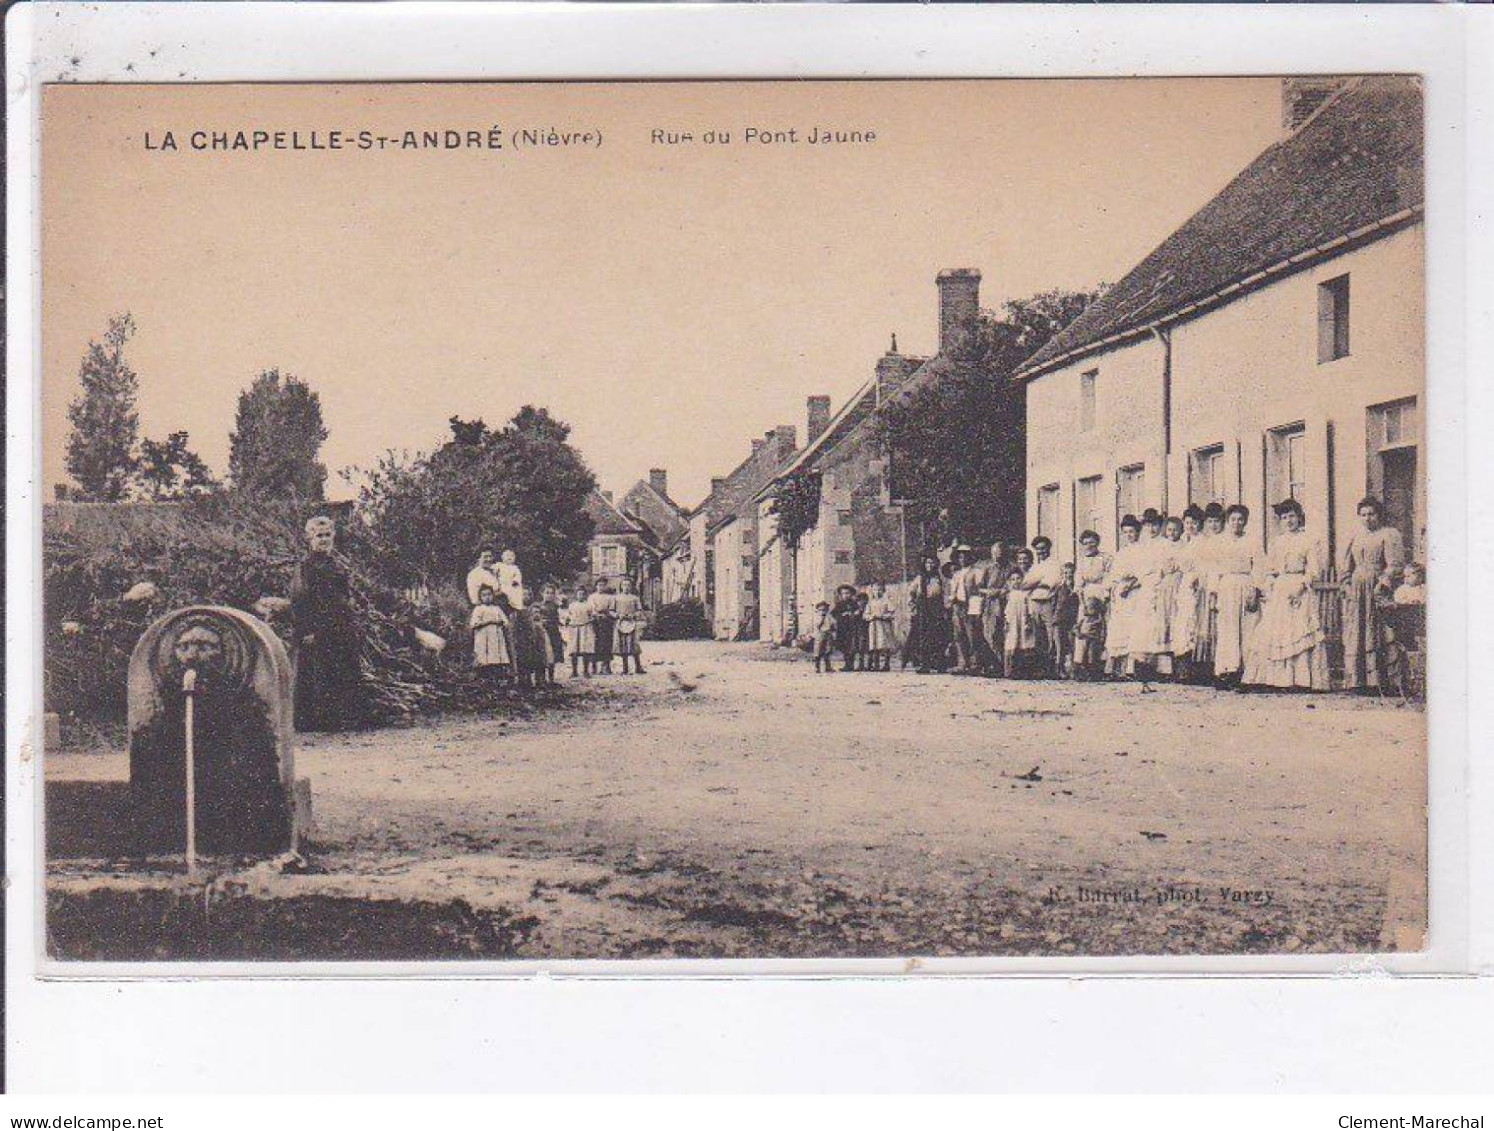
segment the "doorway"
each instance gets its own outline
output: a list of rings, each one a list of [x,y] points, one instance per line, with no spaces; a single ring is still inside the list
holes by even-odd
[[[1416,527],[1417,448],[1410,445],[1384,450],[1380,453],[1382,494],[1386,523],[1400,531],[1409,557],[1417,557],[1419,544]]]

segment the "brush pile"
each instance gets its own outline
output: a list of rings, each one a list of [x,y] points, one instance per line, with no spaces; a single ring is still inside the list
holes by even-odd
[[[302,555],[304,511],[293,506],[220,497],[173,504],[124,505],[65,503],[47,507],[44,522],[45,709],[92,722],[118,722],[125,718],[127,661],[141,633],[158,615],[186,605],[209,603],[239,608],[265,619],[288,640],[287,598],[293,572]],[[463,601],[459,592],[395,586],[380,576],[377,557],[355,520],[339,521],[338,557],[349,572],[363,640],[362,664],[375,721],[385,722],[446,709],[491,709],[502,696],[472,677]],[[449,646],[433,649],[431,637],[440,637]]]

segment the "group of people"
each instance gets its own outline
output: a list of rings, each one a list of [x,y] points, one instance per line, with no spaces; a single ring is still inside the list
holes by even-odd
[[[557,669],[569,656],[573,678],[612,672],[614,659],[620,660],[623,674],[642,672],[640,638],[645,614],[630,577],[618,578],[616,593],[608,579],[598,578],[591,593],[581,585],[567,598],[554,583],[543,584],[536,600],[533,588],[526,585],[512,549],[497,556],[491,548],[484,548],[466,578],[466,593],[472,607],[469,619],[474,667],[485,677],[501,685],[538,686],[555,684]]]
[[[1102,553],[1097,532],[1083,531],[1074,563],[1054,558],[1051,539],[1041,535],[1012,553],[999,541],[981,561],[966,544],[952,545],[947,561],[929,552],[910,588],[911,622],[901,662],[920,671],[1022,678],[1167,678],[1225,686],[1327,690],[1330,686],[1328,639],[1319,584],[1332,579],[1321,545],[1308,529],[1305,509],[1293,498],[1273,507],[1278,523],[1265,553],[1247,533],[1251,512],[1243,504],[1190,506],[1178,517],[1150,508],[1120,520],[1121,546],[1112,554]],[[1349,689],[1377,688],[1386,680],[1386,642],[1409,623],[1399,612],[1418,611],[1424,602],[1424,573],[1407,559],[1400,531],[1385,525],[1380,500],[1367,496],[1357,508],[1361,528],[1350,537],[1336,572],[1342,599],[1343,681]],[[830,670],[833,651],[841,652],[844,670],[888,670],[892,651],[892,604],[879,584],[867,596],[843,585],[834,604],[820,603],[814,633],[816,670]]]
[[[834,651],[841,651],[845,671],[891,671],[892,656],[896,648],[894,623],[895,607],[881,583],[874,583],[869,592],[859,591],[849,584],[837,588],[835,605],[822,601],[817,604],[813,636],[813,652],[816,671],[830,672],[834,670]]]

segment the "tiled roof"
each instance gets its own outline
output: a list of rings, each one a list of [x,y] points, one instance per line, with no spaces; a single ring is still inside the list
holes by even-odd
[[[641,534],[640,525],[631,520],[597,490],[593,489],[589,494],[584,505],[584,510],[594,523],[594,534],[603,535]]]
[[[1368,235],[1377,225],[1405,222],[1419,215],[1423,202],[1422,94],[1419,80],[1409,76],[1376,76],[1354,80],[1295,132],[1266,150],[1203,208],[1022,366],[1017,376],[1029,376],[1216,298],[1225,289],[1250,286],[1298,265],[1288,262],[1351,236]]]

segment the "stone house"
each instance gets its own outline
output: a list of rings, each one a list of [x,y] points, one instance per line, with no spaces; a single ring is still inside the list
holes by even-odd
[[[604,576],[614,580],[625,574],[634,580],[636,590],[646,607],[652,609],[665,601],[664,568],[667,551],[689,532],[685,512],[669,496],[666,470],[655,468],[615,502],[611,491],[593,491],[585,508],[596,526],[589,545],[587,583]]]
[[[1018,371],[1027,393],[1027,533],[1049,535],[1063,556],[1073,555],[1078,532],[1092,527],[1109,547],[1117,544],[1119,518],[1149,506],[1176,514],[1190,503],[1241,502],[1251,508],[1250,533],[1265,548],[1274,532],[1270,506],[1289,496],[1302,502],[1312,529],[1336,558],[1356,524],[1355,505],[1366,492],[1380,496],[1409,548],[1421,546],[1426,510],[1420,417],[1424,387],[1423,94],[1414,77],[1284,80],[1284,136]]]
[[[946,361],[979,317],[980,271],[964,268],[942,271],[937,277],[939,350],[933,357],[900,354],[895,336],[888,351],[876,363],[872,377],[831,417],[828,402],[810,405],[809,442],[789,465],[757,493],[759,525],[777,535],[775,501],[786,480],[794,476],[817,476],[820,486],[819,517],[791,551],[778,536],[764,545],[774,558],[764,562],[763,572],[781,578],[771,609],[766,601],[771,587],[764,585],[763,639],[782,641],[801,635],[816,602],[830,599],[842,583],[863,587],[877,581],[896,586],[914,573],[925,531],[911,528],[903,507],[894,496],[889,455],[882,447],[875,418],[882,405],[905,398],[946,371]]]
[[[756,639],[758,632],[758,491],[794,457],[797,431],[790,425],[780,425],[751,442],[751,453],[726,476],[713,478],[711,492],[689,515],[688,544],[677,544],[670,555],[671,563],[664,572],[671,577],[670,588],[702,600],[717,639]]]

